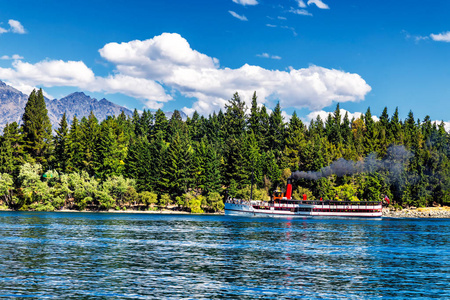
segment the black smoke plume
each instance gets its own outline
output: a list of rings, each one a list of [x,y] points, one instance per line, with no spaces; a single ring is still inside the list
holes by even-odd
[[[347,175],[351,175],[359,173],[370,173],[382,171],[387,171],[391,177],[401,176],[400,175],[407,161],[412,157],[412,153],[403,146],[390,146],[384,159],[377,159],[375,152],[369,155],[361,161],[346,160],[342,158],[335,161],[330,165],[318,171],[297,171],[293,173],[290,178],[295,180],[300,179],[317,180],[323,177],[327,177],[333,175],[340,177]]]

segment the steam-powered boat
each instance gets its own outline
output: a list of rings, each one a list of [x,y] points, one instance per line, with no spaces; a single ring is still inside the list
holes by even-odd
[[[225,202],[225,215],[251,216],[288,217],[351,217],[378,218],[382,217],[382,201],[343,201],[321,200],[294,200],[291,198],[292,192],[292,184],[288,181],[285,195],[282,194],[274,195],[270,201],[252,200],[245,200],[232,198],[228,198]]]

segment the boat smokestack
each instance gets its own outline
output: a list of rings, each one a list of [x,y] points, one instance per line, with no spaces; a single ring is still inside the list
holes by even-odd
[[[291,200],[292,196],[292,180],[289,178],[287,181],[286,193],[285,195],[286,199]]]

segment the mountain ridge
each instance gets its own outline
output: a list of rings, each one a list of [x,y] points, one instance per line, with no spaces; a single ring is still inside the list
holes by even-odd
[[[51,99],[45,98],[46,105],[51,123],[54,130],[58,128],[62,116],[65,112],[69,124],[75,115],[80,119],[89,115],[92,110],[99,122],[113,115],[118,116],[122,111],[128,116],[132,116],[133,112],[129,109],[123,106],[118,105],[104,98],[98,100],[87,95],[81,91],[76,91],[60,99]],[[25,105],[26,105],[29,96],[0,80],[0,133],[1,135],[6,124],[14,122],[21,123]],[[166,116],[170,117],[173,112],[165,112]],[[186,119],[186,115],[180,111],[183,119]]]

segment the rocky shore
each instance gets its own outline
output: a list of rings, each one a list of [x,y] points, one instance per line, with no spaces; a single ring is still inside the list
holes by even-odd
[[[398,210],[391,208],[383,208],[383,217],[404,218],[450,218],[450,207],[443,206],[445,207],[435,207],[417,208],[413,208]]]

